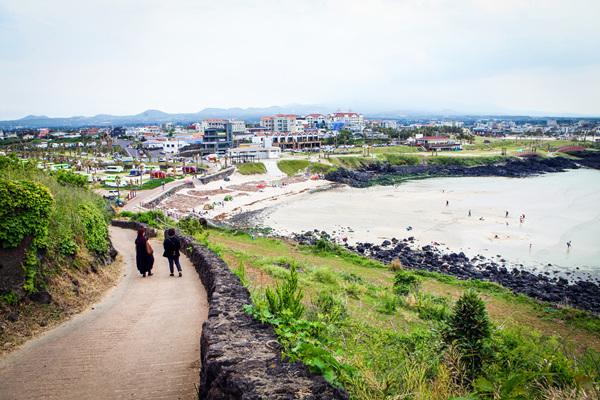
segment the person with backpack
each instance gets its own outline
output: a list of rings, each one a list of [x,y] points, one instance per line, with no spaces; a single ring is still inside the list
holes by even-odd
[[[136,248],[136,266],[142,277],[151,276],[153,275],[151,271],[153,267],[154,261],[153,250],[147,238],[145,229],[140,228],[135,242]]]
[[[179,259],[180,255],[180,251],[181,245],[179,240],[175,234],[175,230],[171,228],[167,230],[165,239],[163,243],[164,249],[163,256],[168,259],[170,272],[170,276],[174,276],[174,265],[176,266],[180,277],[182,277],[182,270]]]

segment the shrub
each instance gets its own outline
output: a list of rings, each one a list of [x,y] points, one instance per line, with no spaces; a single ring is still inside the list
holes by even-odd
[[[17,247],[26,236],[32,236],[35,242],[40,244],[45,240],[48,233],[49,216],[53,205],[53,198],[48,188],[40,184],[26,180],[16,180],[0,179],[0,242],[4,248]]]
[[[447,343],[455,344],[461,355],[462,362],[464,362],[471,379],[481,368],[484,356],[484,347],[491,334],[491,324],[484,303],[475,291],[471,290],[467,290],[459,299],[454,306],[453,312],[448,321],[448,328],[445,333],[445,339]]]
[[[364,288],[359,285],[360,284],[354,283],[350,283],[350,284],[345,286],[344,289],[345,293],[350,297],[358,300],[363,292],[364,292]]]
[[[432,320],[442,322],[448,319],[450,315],[450,307],[448,299],[438,296],[428,294],[418,293],[416,297],[416,302],[415,307],[420,318],[424,320]]]
[[[318,268],[313,270],[312,275],[313,279],[318,282],[325,284],[335,285],[338,283],[338,279],[335,274],[335,273],[330,270],[326,268]]]
[[[193,236],[204,231],[204,227],[199,219],[189,216],[183,218],[178,221],[177,226],[180,230],[186,234]]]
[[[270,313],[276,317],[282,316],[285,310],[289,313],[289,317],[296,319],[300,318],[304,311],[304,307],[301,302],[303,295],[302,291],[298,286],[298,276],[295,266],[292,266],[289,275],[282,284],[278,284],[275,289],[267,288],[265,291],[265,295]]]
[[[88,249],[97,253],[105,253],[108,251],[109,241],[109,236],[107,227],[107,223],[103,214],[93,203],[84,203],[79,206],[79,214],[83,224],[85,232],[85,244]]]
[[[327,323],[336,323],[345,319],[348,315],[345,303],[339,297],[334,295],[331,291],[320,291],[314,304],[318,311],[324,318]]]
[[[390,295],[385,292],[379,299],[380,303],[377,311],[381,313],[390,315],[395,313],[396,310],[400,303],[400,302],[397,296]]]
[[[72,186],[81,187],[86,187],[88,182],[88,178],[86,176],[74,173],[70,171],[64,170],[59,170],[54,172],[54,175],[59,183],[66,186],[68,185]]]
[[[407,296],[411,291],[415,291],[419,288],[420,282],[419,277],[413,273],[405,270],[400,270],[396,272],[394,279],[394,285],[393,285],[395,293],[401,296]]]
[[[397,271],[402,270],[403,268],[401,261],[397,258],[391,261],[389,265],[389,269],[394,272]]]
[[[233,200],[233,196],[231,195],[227,195],[224,197],[224,201],[229,202],[227,201],[231,201]]]

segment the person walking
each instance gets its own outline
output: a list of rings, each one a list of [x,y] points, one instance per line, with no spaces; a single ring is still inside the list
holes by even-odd
[[[151,271],[153,267],[154,261],[153,250],[147,238],[145,229],[140,228],[135,242],[136,248],[136,263],[138,271],[142,274],[142,277],[151,276],[153,275]]]
[[[175,233],[175,229],[167,229],[167,234],[165,239],[163,243],[164,251],[163,256],[168,259],[170,272],[170,276],[174,276],[174,263],[177,268],[179,277],[182,277],[182,269],[179,261],[181,244]]]

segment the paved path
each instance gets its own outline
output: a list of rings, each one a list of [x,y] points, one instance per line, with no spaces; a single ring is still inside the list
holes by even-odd
[[[0,399],[195,399],[195,387],[199,380],[199,343],[202,323],[206,317],[208,305],[204,288],[188,259],[182,256],[183,278],[170,277],[166,260],[162,256],[162,244],[156,241],[151,242],[155,251],[154,277],[141,278],[136,269],[133,245],[135,231],[111,227],[111,237],[125,264],[123,279],[101,302],[57,328],[29,342],[23,347],[0,360]]]

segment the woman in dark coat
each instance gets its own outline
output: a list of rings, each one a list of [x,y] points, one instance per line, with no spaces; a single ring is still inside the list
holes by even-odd
[[[153,250],[145,234],[145,229],[138,229],[138,235],[135,241],[136,249],[136,260],[137,268],[142,275],[142,277],[146,277],[146,274],[151,277],[153,275],[151,271],[153,267],[154,259],[153,254]]]

